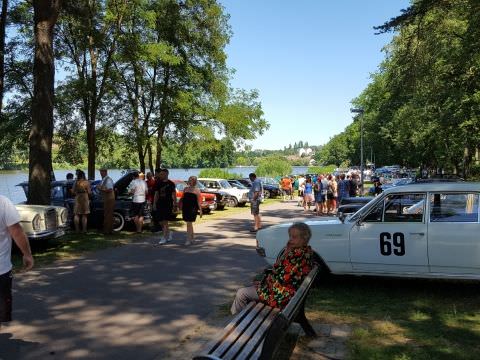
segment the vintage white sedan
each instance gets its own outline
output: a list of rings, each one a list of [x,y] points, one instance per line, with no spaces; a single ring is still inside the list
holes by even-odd
[[[344,218],[321,221],[306,221],[313,231],[310,243],[325,271],[335,274],[346,274],[434,278],[480,279],[480,238],[479,205],[480,183],[458,182],[449,183],[423,183],[391,188],[372,200],[355,213]],[[291,222],[266,228],[257,233],[257,252],[272,264],[288,240],[287,229]]]
[[[25,204],[16,204],[15,206],[20,215],[20,224],[30,240],[56,238],[64,235],[68,224],[68,211],[65,207],[57,206],[31,205]]]

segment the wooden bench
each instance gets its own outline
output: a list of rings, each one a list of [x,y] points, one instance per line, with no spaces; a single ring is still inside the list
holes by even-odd
[[[308,336],[315,337],[316,333],[305,316],[304,307],[309,290],[319,270],[319,266],[315,266],[307,276],[293,297],[282,311],[264,304],[252,302],[238,314],[232,320],[214,339],[206,345],[200,355],[195,356],[193,360],[216,360],[273,359],[277,349],[292,322],[298,322]]]

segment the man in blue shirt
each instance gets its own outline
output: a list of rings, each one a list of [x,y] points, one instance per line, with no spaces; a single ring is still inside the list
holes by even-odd
[[[249,231],[255,232],[261,228],[261,219],[259,209],[260,204],[263,193],[263,187],[261,181],[257,178],[255,173],[250,173],[249,178],[252,183],[248,196],[250,201],[251,207],[251,213],[254,217],[254,228]]]

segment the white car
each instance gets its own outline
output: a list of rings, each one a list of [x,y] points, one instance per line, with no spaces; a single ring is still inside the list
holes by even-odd
[[[229,194],[231,197],[229,205],[232,206],[244,206],[248,201],[248,197],[249,189],[241,189],[233,187],[226,179],[208,178],[197,178],[207,189],[215,191],[222,191]]]
[[[68,212],[67,208],[59,206],[30,205],[24,204],[16,204],[15,206],[20,215],[20,224],[28,237],[31,240],[54,238],[63,236],[68,225]]]
[[[393,187],[372,200],[356,212],[343,219],[320,221],[306,221],[313,231],[310,243],[325,271],[335,274],[346,274],[429,278],[480,279],[480,238],[479,205],[480,183],[452,182],[448,183],[423,183]],[[288,240],[287,229],[291,222],[266,228],[257,233],[257,252],[272,264]]]

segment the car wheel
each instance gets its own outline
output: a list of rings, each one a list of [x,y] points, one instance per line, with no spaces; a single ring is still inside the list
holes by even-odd
[[[224,204],[220,205],[222,204],[217,204],[216,210],[224,210],[225,206]]]
[[[312,285],[314,287],[319,287],[326,280],[330,278],[331,273],[329,269],[321,257],[316,253],[314,253],[313,256],[313,263],[319,266],[319,271]]]
[[[124,228],[125,224],[125,219],[124,215],[118,212],[114,212],[113,215],[113,231],[118,232],[122,230]]]
[[[231,197],[228,201],[227,206],[232,207],[236,207],[238,205],[238,201],[237,198],[233,197]]]
[[[264,199],[266,199],[270,198],[271,195],[270,192],[271,191],[265,190],[264,189],[263,194]]]
[[[202,212],[204,214],[210,214],[211,213],[211,209],[209,208],[205,208],[207,209],[203,209]]]

